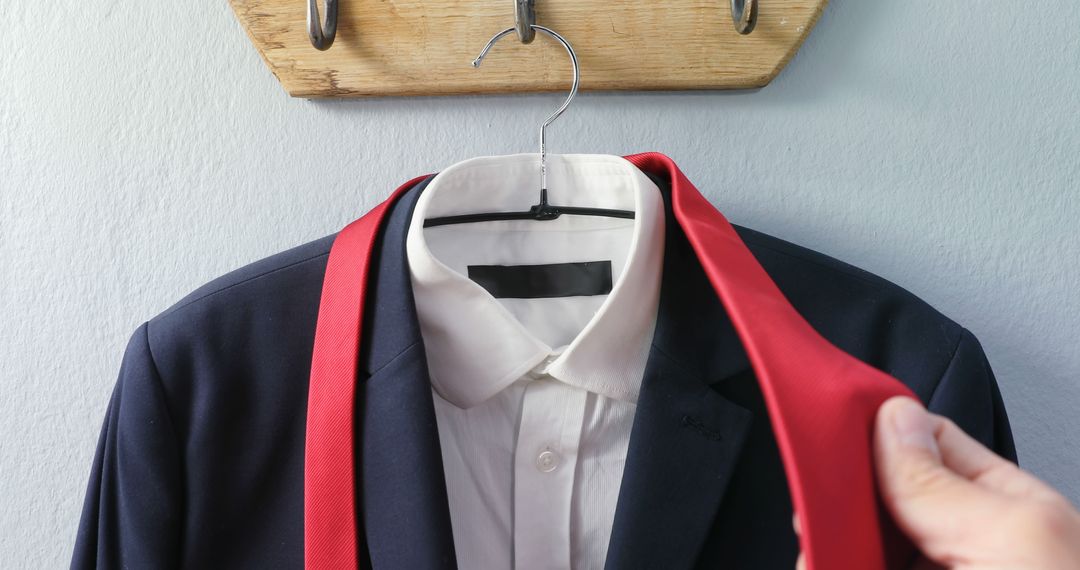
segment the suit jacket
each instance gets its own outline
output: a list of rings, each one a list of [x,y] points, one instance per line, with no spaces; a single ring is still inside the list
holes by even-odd
[[[305,418],[314,331],[326,261],[336,233],[267,258],[211,281],[138,327],[130,338],[102,428],[78,532],[72,567],[299,568],[303,566],[303,489]],[[659,314],[637,408],[606,568],[793,568],[798,548],[791,526],[791,501],[775,439],[755,376],[729,319],[666,203],[667,229]],[[394,204],[377,243],[361,348],[357,506],[364,534],[361,547],[376,569],[453,568],[455,559],[435,415],[405,255],[405,234],[414,204],[430,175]],[[737,225],[736,231],[797,311],[831,343],[906,383],[934,412],[944,415],[1002,456],[1015,460],[1012,435],[993,373],[977,339],[967,330],[895,284],[827,256]]]

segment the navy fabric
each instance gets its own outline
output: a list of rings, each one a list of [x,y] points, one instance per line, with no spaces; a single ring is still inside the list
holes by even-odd
[[[130,338],[100,434],[77,535],[71,568],[302,568],[304,434],[311,355],[323,275],[334,234],[251,264],[212,281],[138,327]],[[666,203],[668,220],[659,318],[637,408],[606,568],[793,568],[797,553],[788,491],[775,441],[756,380],[734,330]],[[364,337],[358,423],[361,427],[358,511],[363,519],[362,553],[379,569],[454,568],[454,551],[434,409],[405,257],[406,227],[416,200],[430,177],[409,191],[393,209],[378,243]],[[1015,461],[1015,450],[996,380],[978,341],[970,332],[897,285],[825,255],[737,225],[735,229],[793,305],[827,339],[858,358],[900,379],[928,404],[1003,456]],[[668,180],[656,180],[667,200]]]

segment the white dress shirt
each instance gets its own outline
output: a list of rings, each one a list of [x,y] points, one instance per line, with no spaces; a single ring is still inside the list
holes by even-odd
[[[475,157],[448,167],[434,177],[417,202],[407,237],[407,253],[418,317],[432,384],[458,566],[463,569],[600,569],[604,566],[638,394],[655,324],[663,257],[664,207],[657,186],[629,161],[613,155],[548,155],[548,197],[552,204],[634,210],[635,220],[568,215],[549,221],[502,221],[423,227],[424,218],[474,212],[524,210],[539,200],[539,154]],[[599,261],[611,260],[613,289],[606,295],[530,299],[496,298],[467,277],[467,265],[507,265]]]

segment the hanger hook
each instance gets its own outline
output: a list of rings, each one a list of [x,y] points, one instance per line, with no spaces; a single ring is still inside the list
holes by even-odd
[[[317,0],[308,0],[307,7],[307,25],[309,38],[313,46],[319,50],[327,50],[335,41],[338,16],[338,0],[325,0],[325,21],[321,23]]]
[[[745,35],[751,33],[756,25],[758,8],[758,0],[730,0],[731,10],[732,17],[736,31],[740,34]]]
[[[580,70],[577,56],[571,45],[558,33],[543,26],[533,24],[529,26],[534,30],[541,32],[556,40],[564,47],[570,58],[573,72],[573,82],[569,93],[562,105],[551,114],[544,122],[540,129],[541,205],[547,205],[546,156],[546,128],[564,112],[573,100],[578,90],[580,79]],[[500,32],[491,38],[481,52],[472,62],[473,67],[478,68],[487,54],[497,41],[509,34],[515,32],[516,27],[511,27]]]

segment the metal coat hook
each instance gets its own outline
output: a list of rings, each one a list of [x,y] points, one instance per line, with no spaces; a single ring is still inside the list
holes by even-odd
[[[338,16],[338,0],[325,0],[325,20],[321,21],[318,6],[318,0],[308,0],[307,9],[307,27],[310,40],[313,46],[319,50],[327,50],[335,41]]]
[[[515,28],[521,42],[527,44],[532,42],[535,37],[535,31],[532,27],[536,24],[535,7],[535,0],[515,0]]]
[[[570,44],[558,33],[546,27],[530,23],[531,30],[542,32],[559,42],[565,49],[571,60],[573,75],[573,82],[569,93],[562,105],[551,114],[543,123],[540,128],[541,205],[547,205],[546,152],[546,128],[563,113],[575,97],[579,86],[580,72],[577,56]],[[472,62],[473,67],[479,67],[483,59],[496,42],[505,36],[516,31],[518,27],[512,27],[504,30],[492,37],[477,57]]]
[[[758,0],[730,0],[732,17],[736,31],[740,34],[746,35],[752,32],[756,24],[758,8]]]

